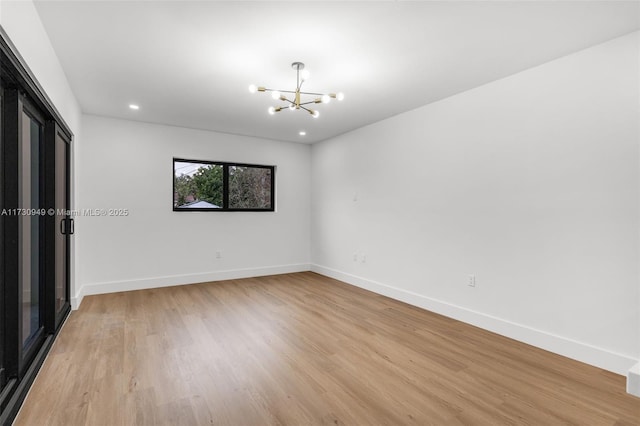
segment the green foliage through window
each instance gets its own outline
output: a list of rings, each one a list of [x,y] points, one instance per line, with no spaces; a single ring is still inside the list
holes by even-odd
[[[250,167],[229,166],[229,206],[232,208],[260,208],[262,209],[269,208],[271,201],[271,169]]]

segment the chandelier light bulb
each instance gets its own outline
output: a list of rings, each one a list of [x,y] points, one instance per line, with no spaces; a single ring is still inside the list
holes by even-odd
[[[272,93],[272,97],[274,100],[278,100],[279,99],[281,95],[279,91],[273,91]]]
[[[256,85],[252,84],[248,87],[250,93],[256,93],[258,89]]]
[[[270,107],[268,108],[268,112],[270,115],[274,115],[275,113],[275,107]]]
[[[323,94],[321,98],[322,102],[323,103],[329,103],[331,99],[331,97],[330,96],[325,94],[324,96]]]
[[[311,114],[314,118],[318,118],[319,116],[319,112],[317,110],[313,110],[312,109]]]
[[[336,97],[338,101],[342,101],[344,98],[344,93],[340,92],[338,93],[337,93]]]
[[[290,104],[288,108],[291,110],[295,110],[296,107],[294,103],[293,103],[291,104]]]

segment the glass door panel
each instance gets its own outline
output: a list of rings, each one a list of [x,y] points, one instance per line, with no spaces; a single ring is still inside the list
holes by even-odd
[[[22,111],[22,127],[19,154],[19,197],[18,202],[19,210],[18,215],[19,267],[18,276],[21,317],[21,342],[24,349],[28,346],[41,328],[43,323],[41,308],[42,294],[41,266],[42,262],[41,253],[42,218],[39,214],[41,209],[41,145],[43,133],[43,125],[24,111]]]

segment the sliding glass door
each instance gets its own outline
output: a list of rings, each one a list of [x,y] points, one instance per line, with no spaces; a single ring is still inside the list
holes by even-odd
[[[69,254],[70,240],[73,230],[73,219],[70,215],[70,153],[71,135],[55,118],[43,103],[23,89],[22,80],[4,71],[0,77],[0,215],[0,425],[9,423],[15,415],[51,345],[56,334],[70,310]]]

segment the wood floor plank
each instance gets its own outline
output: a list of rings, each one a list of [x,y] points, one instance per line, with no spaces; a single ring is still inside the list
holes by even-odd
[[[398,425],[640,425],[640,399],[626,394],[622,377],[507,338],[310,272],[91,296],[86,296],[79,310],[73,312],[58,337],[14,424],[18,425],[91,426],[170,425]]]

